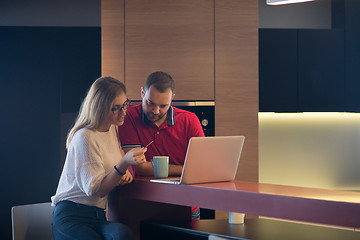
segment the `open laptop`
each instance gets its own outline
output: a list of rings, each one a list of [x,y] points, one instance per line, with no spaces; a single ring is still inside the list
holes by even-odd
[[[189,142],[181,177],[173,177],[161,179],[151,179],[150,182],[156,182],[176,184],[191,184],[215,182],[228,181],[233,181],[235,178],[245,138],[244,136],[222,136],[220,137],[192,137]]]

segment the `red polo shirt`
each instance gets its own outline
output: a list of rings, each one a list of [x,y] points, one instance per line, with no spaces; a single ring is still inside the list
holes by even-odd
[[[137,147],[144,147],[153,140],[155,141],[149,146],[145,155],[148,162],[155,156],[169,156],[169,164],[183,165],[189,140],[192,137],[204,137],[204,133],[198,118],[195,114],[175,107],[170,107],[168,112],[166,121],[159,127],[148,120],[145,114],[143,114],[141,104],[128,108],[126,117],[123,125],[119,127],[119,134],[122,148]]]

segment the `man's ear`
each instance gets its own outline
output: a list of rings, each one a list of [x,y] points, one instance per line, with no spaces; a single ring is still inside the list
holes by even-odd
[[[171,101],[172,100],[173,100],[175,96],[175,93],[173,93]]]
[[[142,86],[141,88],[141,98],[144,98],[145,92],[144,88]]]

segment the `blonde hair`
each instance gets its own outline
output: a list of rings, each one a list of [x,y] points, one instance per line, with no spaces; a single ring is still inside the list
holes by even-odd
[[[79,113],[74,125],[69,132],[67,138],[66,145],[67,149],[75,133],[81,128],[96,129],[102,124],[106,116],[111,109],[114,99],[122,93],[126,94],[126,89],[123,83],[114,78],[110,77],[100,77],[93,83],[88,92],[84,100],[81,105]]]

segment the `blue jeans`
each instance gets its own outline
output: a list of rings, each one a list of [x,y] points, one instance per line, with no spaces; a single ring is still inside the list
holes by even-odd
[[[76,203],[69,201],[60,201],[55,207],[53,215],[53,236],[55,240],[106,240],[133,240],[134,238],[132,231],[125,225],[117,222],[107,222],[105,212],[103,209]]]

